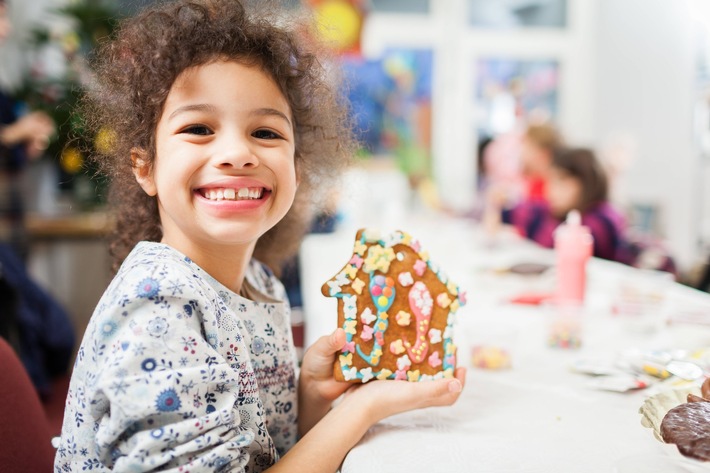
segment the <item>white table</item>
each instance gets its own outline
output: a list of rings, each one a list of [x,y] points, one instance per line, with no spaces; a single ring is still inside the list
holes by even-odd
[[[505,275],[491,271],[518,262],[553,262],[552,252],[509,236],[492,247],[473,225],[459,220],[437,219],[414,222],[405,230],[419,238],[425,248],[455,282],[468,291],[468,304],[459,311],[455,338],[459,347],[459,365],[468,365],[471,344],[476,340],[503,336],[513,343],[513,368],[494,372],[469,367],[467,385],[456,405],[445,408],[434,408],[397,415],[374,426],[344,460],[341,473],[412,472],[560,472],[595,473],[616,471],[614,467],[626,457],[680,458],[672,447],[656,441],[650,430],[641,426],[638,409],[652,389],[620,394],[589,388],[590,377],[570,371],[570,364],[583,357],[611,359],[621,350],[632,348],[670,348],[710,346],[710,328],[677,324],[651,336],[630,332],[609,309],[621,281],[646,277],[640,271],[598,259],[590,262],[583,346],[578,350],[553,349],[546,346],[547,309],[506,303],[511,296],[530,291],[552,291],[554,274],[532,277]],[[349,257],[355,232],[351,229],[328,235],[313,235],[305,241],[301,255],[307,345],[319,336],[335,329],[335,302],[320,295],[320,285],[340,270]],[[669,310],[685,307],[706,307],[710,314],[710,296],[672,283],[668,288],[666,300]]]

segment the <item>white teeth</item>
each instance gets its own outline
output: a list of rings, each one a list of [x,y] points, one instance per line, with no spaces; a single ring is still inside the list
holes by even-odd
[[[231,188],[219,188],[217,189],[206,189],[203,194],[205,198],[215,201],[228,200],[240,200],[261,199],[263,192],[263,188],[241,188],[237,189]]]

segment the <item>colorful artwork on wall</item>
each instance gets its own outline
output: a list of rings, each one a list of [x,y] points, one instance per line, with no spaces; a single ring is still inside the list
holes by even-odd
[[[378,58],[364,58],[360,56],[343,56],[343,67],[346,80],[346,91],[351,105],[352,115],[357,135],[361,143],[364,155],[390,155],[395,157],[401,169],[409,175],[428,175],[430,166],[431,142],[431,118],[433,52],[429,50],[403,49],[388,49]]]

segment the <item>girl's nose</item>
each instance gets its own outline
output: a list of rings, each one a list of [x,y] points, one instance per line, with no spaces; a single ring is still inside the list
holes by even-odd
[[[220,149],[215,156],[215,165],[221,168],[226,167],[230,167],[238,169],[247,168],[253,168],[259,165],[259,161],[248,142],[248,140],[241,137],[234,136],[226,137],[220,144]]]

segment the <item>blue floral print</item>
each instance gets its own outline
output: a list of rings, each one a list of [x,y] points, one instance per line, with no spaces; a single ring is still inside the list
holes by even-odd
[[[158,338],[166,334],[168,330],[169,325],[166,319],[162,317],[156,317],[149,321],[147,329],[151,336]]]
[[[232,472],[261,472],[271,465],[296,442],[296,404],[295,354],[290,329],[290,314],[283,287],[264,266],[252,260],[245,281],[258,300],[248,300],[224,287],[189,259],[166,245],[141,241],[129,255],[99,303],[91,319],[77,357],[67,400],[64,423],[55,461],[55,472],[82,471],[161,471],[201,473]]]
[[[158,281],[154,279],[150,278],[146,278],[139,283],[137,289],[137,297],[151,298],[155,297],[158,293],[160,289]]]
[[[162,392],[161,392],[156,401],[156,406],[158,411],[164,412],[177,411],[181,406],[181,402],[178,396],[176,391],[173,389],[168,389]]]
[[[102,325],[102,335],[107,338],[110,337],[116,332],[117,328],[117,324],[112,321],[108,321]]]
[[[265,345],[264,340],[260,337],[257,336],[253,338],[251,346],[252,346],[252,351],[256,354],[260,354],[264,351]]]

